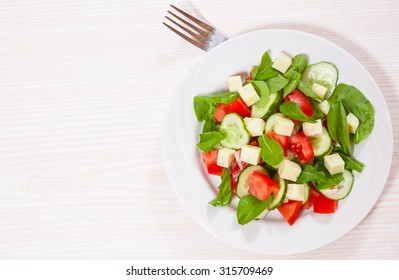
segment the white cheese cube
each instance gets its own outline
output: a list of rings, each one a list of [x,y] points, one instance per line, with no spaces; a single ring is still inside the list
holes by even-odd
[[[303,131],[306,136],[313,139],[316,138],[320,137],[323,135],[322,128],[322,123],[320,119],[314,123],[304,122],[302,125]]]
[[[328,101],[326,100],[324,100],[324,101],[318,104],[319,109],[323,112],[324,115],[327,115],[330,108],[330,105]]]
[[[242,147],[241,151],[240,160],[243,162],[250,163],[248,164],[256,165],[259,163],[260,159],[261,148],[254,146],[248,145],[246,145]]]
[[[281,73],[285,73],[290,66],[292,62],[291,58],[287,55],[282,52],[280,52],[277,56],[272,65],[272,69],[273,68],[281,72]]]
[[[350,113],[347,116],[347,121],[349,132],[353,134],[357,132],[356,131],[359,125],[359,120],[354,114]]]
[[[292,181],[296,181],[301,172],[301,168],[300,165],[292,161],[285,159],[281,162],[281,163],[279,167],[278,172],[281,178]]]
[[[231,92],[237,91],[243,87],[242,85],[242,81],[241,76],[232,76],[227,78],[227,82],[230,93]]]
[[[331,175],[337,174],[343,172],[345,168],[345,163],[341,157],[338,153],[336,153],[324,157],[324,165]]]
[[[286,198],[290,200],[301,201],[305,201],[305,190],[306,186],[303,184],[287,184],[287,189]]]
[[[244,119],[245,125],[247,129],[252,137],[257,136],[259,136],[263,134],[263,131],[265,127],[265,121],[259,118],[251,118],[247,117],[245,118]]]
[[[237,91],[238,92],[240,96],[249,108],[250,105],[251,106],[257,102],[260,98],[255,89],[251,83],[249,83],[246,85]]]
[[[319,96],[320,97],[324,99],[326,93],[328,89],[329,88],[325,87],[322,85],[315,83],[314,83],[311,88],[312,92]]]
[[[232,149],[228,148],[223,148],[219,150],[218,149],[217,164],[217,165],[223,167],[228,168],[231,164],[234,159],[234,154],[236,151]]]
[[[278,116],[276,117],[276,121],[273,129],[276,134],[287,136],[291,136],[294,126],[294,122],[290,119],[284,117]]]

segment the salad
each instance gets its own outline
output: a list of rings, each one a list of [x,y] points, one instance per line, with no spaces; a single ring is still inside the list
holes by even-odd
[[[198,122],[204,122],[197,146],[201,150],[203,162],[208,174],[220,176],[221,181],[216,198],[209,202],[214,207],[223,207],[230,204],[235,196],[238,200],[237,219],[239,224],[243,225],[255,220],[264,218],[269,211],[277,210],[290,225],[294,224],[302,211],[312,211],[318,214],[333,214],[336,210],[339,202],[350,194],[354,180],[353,172],[362,172],[364,164],[354,158],[353,153],[355,146],[368,137],[373,130],[374,122],[374,109],[368,99],[354,86],[342,83],[337,84],[339,71],[332,63],[323,61],[310,65],[306,56],[302,54],[291,57],[281,51],[272,62],[272,58],[267,50],[262,57],[260,64],[252,68],[248,77],[232,76],[227,78],[228,92],[216,95],[194,97],[194,109]]]

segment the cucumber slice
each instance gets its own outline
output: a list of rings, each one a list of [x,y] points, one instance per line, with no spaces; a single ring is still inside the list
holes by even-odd
[[[314,156],[317,157],[321,157],[327,154],[330,150],[332,141],[327,129],[323,126],[322,129],[322,133],[323,133],[321,137],[314,139],[310,141],[314,151]]]
[[[336,85],[338,78],[338,71],[336,67],[332,63],[326,62],[321,62],[314,64],[307,67],[302,74],[301,81],[309,87],[311,88],[314,83],[316,83],[324,86],[328,89],[326,93],[325,98],[326,99],[330,97]]]
[[[266,95],[261,97],[261,99],[252,106],[251,111],[251,117],[261,118],[264,119],[270,116],[276,109],[281,99],[281,97],[279,93],[271,93],[270,95]]]
[[[303,205],[308,201],[310,194],[310,189],[308,184],[306,183],[304,183],[305,187],[305,199],[302,204]]]
[[[351,191],[353,185],[354,179],[352,172],[348,170],[344,170],[343,173],[343,179],[340,183],[339,185],[331,187],[332,188],[323,189],[319,190],[323,195],[330,199],[335,200],[339,200],[343,199],[347,196],[348,196]]]
[[[235,149],[239,149],[243,146],[249,143],[250,139],[250,134],[245,127],[244,121],[243,121],[242,117],[235,113],[229,113],[224,116],[221,123],[219,130],[226,134],[226,138],[221,141],[220,140],[220,144],[225,147]]]
[[[274,130],[274,126],[276,122],[276,118],[279,116],[280,117],[286,117],[281,113],[274,113],[276,114],[271,115],[266,122],[265,127],[265,131],[266,133],[272,130]]]
[[[285,199],[287,191],[287,183],[284,179],[280,178],[279,174],[277,173],[273,176],[273,180],[279,184],[280,188],[279,192],[277,194],[273,199],[273,200],[269,206],[269,210],[273,210],[275,209],[283,203]]]
[[[244,168],[240,173],[238,177],[236,193],[239,198],[243,197],[249,194],[248,189],[249,191],[249,180],[252,173],[256,171],[265,175],[269,176],[269,174],[267,170],[263,167],[259,165],[254,166],[250,165]]]

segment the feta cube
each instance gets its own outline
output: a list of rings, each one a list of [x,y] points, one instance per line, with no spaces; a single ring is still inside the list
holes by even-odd
[[[359,125],[359,120],[354,114],[350,113],[347,116],[347,121],[349,132],[353,134],[357,132],[356,131]]]
[[[290,119],[284,117],[278,116],[276,116],[276,121],[273,129],[276,134],[287,136],[291,136],[294,126],[294,122]]]
[[[324,157],[324,165],[331,175],[337,174],[343,172],[345,168],[345,163],[341,157],[338,153],[336,153]]]
[[[302,125],[303,130],[304,134],[309,138],[313,138],[312,139],[321,137],[323,135],[322,128],[322,123],[320,119],[314,123],[304,122]]]
[[[330,105],[328,101],[326,100],[324,100],[324,101],[318,104],[319,109],[323,112],[324,115],[327,115],[330,108]]]
[[[228,168],[231,164],[234,159],[234,154],[236,151],[232,149],[228,148],[223,148],[219,150],[218,149],[217,164],[217,165],[223,167]]]
[[[287,184],[287,189],[286,198],[290,200],[301,201],[305,201],[306,197],[305,196],[305,190],[306,186],[303,184]]]
[[[281,162],[281,163],[279,167],[278,172],[281,178],[292,181],[296,181],[301,172],[301,168],[300,165],[292,161],[285,159]]]
[[[257,102],[260,98],[255,89],[251,83],[249,83],[240,89],[239,88],[238,92],[240,96],[249,108],[250,105],[251,106]]]
[[[261,148],[254,146],[248,145],[246,145],[242,147],[241,151],[240,160],[243,162],[250,163],[248,164],[256,165],[259,163],[260,159]]]
[[[244,122],[247,129],[252,137],[257,136],[259,136],[263,134],[263,131],[265,127],[265,121],[259,118],[252,118],[246,117],[245,119],[244,117]]]
[[[314,93],[320,97],[324,99],[325,95],[328,90],[328,88],[316,83],[314,83],[311,88],[312,92]]]
[[[231,92],[237,91],[243,87],[242,85],[242,81],[241,76],[232,76],[227,78],[227,82],[230,93]]]
[[[285,73],[290,66],[292,62],[291,58],[287,55],[282,52],[280,52],[277,56],[272,65],[272,69],[273,68],[281,72],[281,73]]]

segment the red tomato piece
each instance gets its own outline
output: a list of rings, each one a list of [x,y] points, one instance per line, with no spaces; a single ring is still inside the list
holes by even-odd
[[[281,204],[278,208],[277,208],[280,213],[288,223],[292,226],[295,222],[298,217],[301,210],[302,202],[303,201],[298,201],[290,200],[286,203]]]
[[[271,130],[272,131],[267,132],[267,136],[275,140],[279,143],[283,150],[284,154],[284,156],[287,156],[287,152],[289,143],[289,138],[288,136],[280,135],[276,134],[275,132]]]
[[[240,167],[240,165],[235,159],[229,169],[230,176],[231,182],[231,187],[233,194],[236,194],[236,188],[238,177],[243,167],[242,164]]]
[[[291,150],[299,160],[302,163],[309,163],[313,161],[314,159],[314,151],[312,146],[309,140],[304,133],[305,132],[300,132],[290,138],[290,145],[289,145]]]
[[[325,214],[330,214],[335,213],[335,211],[338,205],[338,201],[330,199],[321,194],[316,198],[315,198],[313,207],[314,213]]]
[[[215,120],[220,123],[225,115],[229,113],[236,113],[242,117],[245,118],[245,117],[249,117],[251,116],[251,112],[250,110],[241,98],[238,98],[232,102],[227,104],[221,103],[219,103],[215,111],[214,116]]]
[[[250,178],[249,189],[249,193],[251,194],[260,200],[264,201],[265,200],[269,198],[272,193],[277,193],[279,190],[279,185],[266,175],[255,171],[251,174]]]
[[[315,198],[316,198],[321,194],[311,185],[309,185],[310,191],[309,197],[307,202],[301,207],[304,209],[310,209],[313,205]]]
[[[223,167],[217,165],[218,150],[212,150],[211,151],[202,153],[203,157],[203,161],[209,174],[221,176],[223,171]]]
[[[290,101],[293,102],[297,103],[303,112],[305,114],[310,117],[311,116],[314,114],[313,109],[311,104],[307,96],[302,93],[299,89],[294,89],[289,95],[284,98],[284,102]]]

